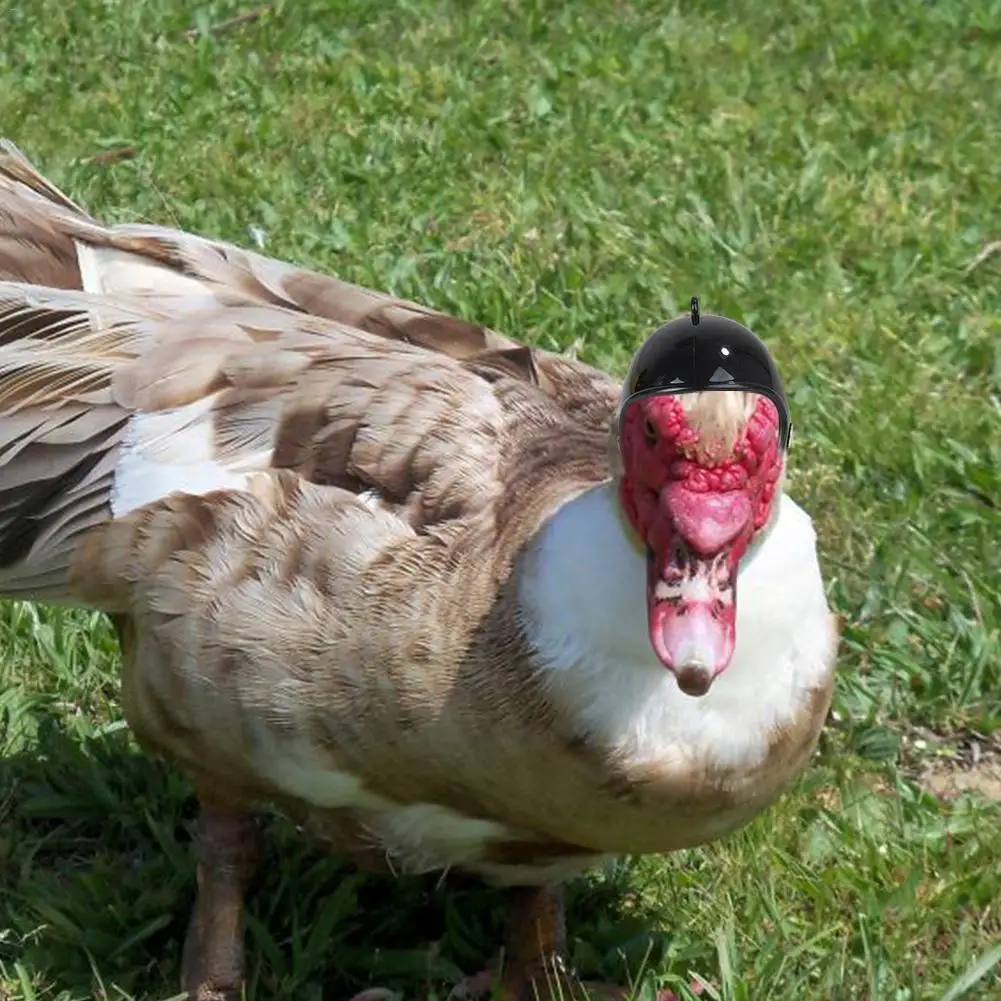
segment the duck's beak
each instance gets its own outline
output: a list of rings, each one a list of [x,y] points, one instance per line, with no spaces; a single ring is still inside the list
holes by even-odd
[[[659,660],[676,675],[681,690],[692,696],[701,696],[708,692],[714,680],[729,665],[735,646],[736,587],[736,566],[731,567],[731,550],[726,550],[709,559],[699,556],[683,543],[675,542],[666,558],[660,558],[651,549],[648,553],[647,599],[650,640]]]

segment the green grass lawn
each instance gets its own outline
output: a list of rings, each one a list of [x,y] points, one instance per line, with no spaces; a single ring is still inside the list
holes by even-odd
[[[1001,998],[1001,151],[1001,5],[995,0],[790,0],[725,2],[314,0],[281,3],[258,21],[194,37],[244,9],[237,1],[31,0],[0,9],[0,129],[73,196],[109,221],[158,221],[246,244],[266,233],[265,251],[470,317],[519,337],[620,370],[644,335],[699,294],[704,308],[745,320],[768,339],[787,384],[796,423],[790,490],[817,519],[833,603],[846,620],[835,715],[813,769],[781,804],[738,835],[703,849],[629,862],[571,888],[571,942],[581,974],[636,979],[640,997],[704,976],[707,997],[741,1001],[944,1001]],[[0,999],[168,998],[177,993],[180,944],[195,884],[188,848],[193,805],[185,782],[171,769],[138,753],[120,717],[117,645],[101,616],[0,604]],[[274,817],[268,826],[268,863],[253,892],[248,999],[339,1001],[366,984],[390,985],[411,998],[444,997],[461,972],[473,972],[496,948],[504,915],[502,895],[460,882],[363,880]],[[131,159],[93,157],[122,145],[135,149]]]

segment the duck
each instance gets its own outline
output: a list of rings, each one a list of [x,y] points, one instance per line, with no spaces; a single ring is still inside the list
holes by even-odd
[[[364,869],[391,875],[458,872],[508,890],[512,908],[497,996],[526,1001],[567,965],[563,885],[618,856],[670,853],[725,837],[769,808],[810,764],[832,700],[839,625],[828,604],[812,519],[785,491],[790,422],[767,349],[743,326],[711,314],[678,316],[644,343],[623,380],[573,358],[521,343],[483,326],[220,241],[152,224],[104,225],[45,178],[10,140],[0,143],[0,597],[93,608],[110,616],[122,646],[122,712],[140,747],[184,771],[197,798],[197,894],[182,953],[181,986],[193,1001],[236,1001],[244,983],[243,912],[262,849],[255,814],[267,805],[285,813],[310,837]],[[678,358],[704,342],[746,355],[764,377],[676,392]]]

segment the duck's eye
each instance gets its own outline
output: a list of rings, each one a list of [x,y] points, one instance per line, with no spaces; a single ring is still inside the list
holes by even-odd
[[[656,444],[658,440],[658,436],[657,429],[649,418],[644,419],[644,434],[648,443],[652,445]]]

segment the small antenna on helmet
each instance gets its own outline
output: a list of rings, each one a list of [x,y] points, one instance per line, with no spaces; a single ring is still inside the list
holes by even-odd
[[[690,301],[691,317],[691,322],[693,326],[698,326],[700,322],[699,301],[697,297],[693,296]]]

